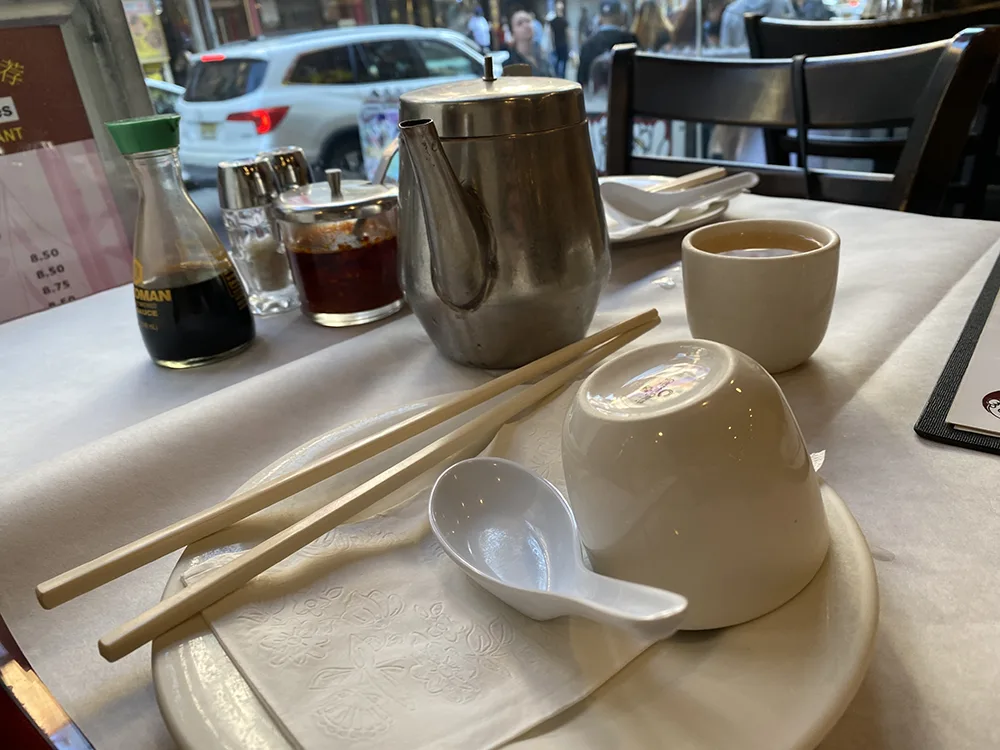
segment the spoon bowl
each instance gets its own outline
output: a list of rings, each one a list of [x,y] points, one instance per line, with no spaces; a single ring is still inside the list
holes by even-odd
[[[556,486],[517,464],[503,459],[480,457],[459,462],[445,471],[435,483],[430,496],[429,513],[431,527],[445,551],[477,584],[532,619],[545,620],[571,614],[632,630],[643,637],[659,639],[672,635],[678,628],[688,600],[675,593],[595,574],[585,566],[579,534],[571,508]]]

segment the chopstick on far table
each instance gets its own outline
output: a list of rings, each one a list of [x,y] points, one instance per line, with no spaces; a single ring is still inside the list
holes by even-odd
[[[662,192],[669,192],[687,189],[699,186],[725,177],[727,173],[724,168],[715,166],[699,170],[677,178],[671,181],[655,187],[649,190],[649,192],[657,193]]]
[[[200,612],[309,543],[451,456],[463,447],[497,429],[521,412],[533,406],[621,347],[655,327],[660,322],[654,312],[655,319],[630,330],[577,359],[423,448],[354,489],[266,540],[115,630],[99,640],[99,651],[106,660],[115,661]]]
[[[659,319],[656,310],[649,310],[458,395],[454,398],[337,451],[309,465],[257,488],[239,494],[41,583],[36,588],[36,597],[43,608],[51,609],[220,530],[256,512],[361,462],[494,397],[514,387],[535,379],[547,372],[572,361],[592,348]]]

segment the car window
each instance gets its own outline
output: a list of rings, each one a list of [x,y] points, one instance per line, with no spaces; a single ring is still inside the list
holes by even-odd
[[[418,39],[412,41],[423,60],[426,69],[429,76],[438,77],[444,77],[482,74],[482,66],[475,60],[458,47],[442,41],[426,39]]]
[[[194,102],[219,101],[235,98],[251,92],[260,86],[268,64],[262,60],[228,58],[218,55],[222,59],[204,60],[195,65],[192,75],[192,79],[185,92],[184,100]]]
[[[346,46],[339,46],[306,54],[299,58],[288,78],[288,83],[297,84],[340,84],[353,83],[355,79],[351,61],[350,47]]]
[[[172,114],[176,113],[176,102],[179,97],[178,94],[150,87],[148,90],[152,105],[156,114]]]
[[[358,72],[359,81],[366,83],[402,80],[425,77],[427,74],[420,59],[409,44],[403,40],[378,40],[357,45],[361,59]]]

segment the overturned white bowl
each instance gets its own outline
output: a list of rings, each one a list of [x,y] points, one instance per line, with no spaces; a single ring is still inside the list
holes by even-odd
[[[584,381],[571,405],[563,431],[563,463],[570,503],[595,572],[669,590],[689,598],[684,629],[709,629],[737,624],[761,616],[790,600],[812,579],[825,557],[829,541],[819,483],[797,423],[777,384],[760,365],[741,352],[715,342],[692,340],[660,344],[632,351],[601,366]]]

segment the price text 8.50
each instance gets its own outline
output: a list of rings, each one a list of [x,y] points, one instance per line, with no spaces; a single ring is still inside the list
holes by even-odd
[[[31,253],[29,256],[29,260],[33,263],[37,263],[57,258],[60,254],[58,248],[53,248],[48,250],[44,250],[39,253]]]

